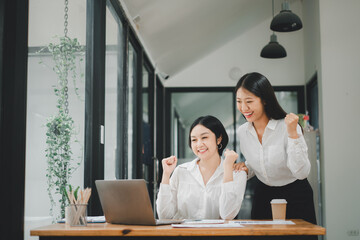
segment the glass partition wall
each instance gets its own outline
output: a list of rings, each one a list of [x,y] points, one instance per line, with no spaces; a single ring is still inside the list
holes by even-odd
[[[96,110],[86,113],[85,88],[87,84],[86,67],[89,63],[85,61],[86,27],[90,25],[87,18],[98,17],[90,14],[86,10],[88,6],[94,7],[95,1],[86,1],[30,0],[28,75],[26,175],[25,218],[25,228],[24,239],[32,239],[36,237],[29,237],[29,230],[38,226],[48,224],[63,217],[58,205],[53,208],[54,218],[50,215],[51,203],[51,197],[55,196],[54,201],[59,202],[59,193],[48,193],[49,170],[48,153],[49,144],[55,142],[48,137],[53,133],[58,135],[58,129],[49,123],[53,116],[57,116],[62,106],[66,106],[64,112],[70,116],[72,120],[69,124],[72,129],[68,148],[71,148],[71,168],[64,168],[71,170],[71,174],[67,178],[67,183],[82,188],[90,181],[91,185],[100,176],[86,171],[84,165],[85,139],[88,139],[85,120],[89,123],[98,114],[103,114],[104,121],[99,127],[88,125],[87,126],[99,131],[99,146],[91,145],[103,150],[104,154],[89,160],[91,166],[104,166],[104,179],[120,179],[143,178],[147,180],[151,190],[153,181],[154,115],[154,83],[155,79],[154,70],[135,34],[124,14],[118,1],[114,0],[107,0],[103,15],[106,19],[105,29],[103,29],[104,36],[89,34],[93,38],[97,38],[95,44],[101,43],[98,38],[106,39],[104,51],[105,60],[96,66],[98,73],[103,71],[104,78],[96,76],[95,81],[103,81],[99,88],[91,89],[91,96],[99,96],[105,99],[91,98],[91,106],[96,106]],[[68,74],[66,84],[59,78],[59,67],[52,59],[51,50],[44,48],[51,43],[57,43],[65,33],[71,39],[78,49],[73,52],[76,74],[72,72]],[[45,7],[48,11],[38,14],[37,10]],[[96,201],[87,206],[93,210],[93,205],[99,205]],[[62,154],[52,152],[52,157],[56,159],[55,155]],[[64,92],[64,99],[57,98]],[[91,49],[103,49],[100,45]],[[154,192],[149,190],[151,200]],[[58,83],[63,90],[56,88]],[[56,186],[54,191],[61,191]],[[51,126],[53,131],[48,133]],[[90,51],[86,54],[94,54]],[[64,12],[58,10],[63,8]]]
[[[107,6],[106,9],[106,47],[105,70],[105,133],[104,156],[104,179],[113,179],[120,178],[123,171],[120,161],[121,157],[119,145],[123,142],[120,136],[120,118],[122,106],[122,69],[122,58],[124,49],[124,38],[123,34],[124,28],[122,23],[119,17],[111,6]]]
[[[143,178],[150,182],[152,170],[151,164],[153,151],[153,114],[154,108],[150,106],[153,101],[154,81],[155,77],[153,68],[134,33],[127,22],[122,15],[122,11],[116,1],[107,1],[106,47],[107,51],[106,56],[106,81],[108,81],[105,94],[107,111],[106,109],[105,126],[105,179],[124,179]]]
[[[179,164],[185,162],[193,160],[196,157],[188,145],[188,136],[191,125],[199,116],[212,115],[218,118],[223,124],[229,135],[229,142],[227,147],[234,150],[235,144],[234,139],[235,141],[234,131],[235,125],[233,112],[234,100],[234,95],[231,91],[225,92],[206,92],[206,90],[203,92],[173,92],[171,95],[171,123],[172,135],[171,154],[178,156]]]
[[[106,110],[105,125],[105,178],[109,179],[114,178],[121,179],[144,178],[148,181],[152,180],[151,174],[153,170],[151,166],[153,151],[153,126],[152,122],[154,109],[150,105],[153,101],[153,92],[154,72],[152,66],[132,30],[122,15],[121,9],[117,3],[113,1],[108,1],[107,7],[106,42],[107,47],[106,62],[106,81],[108,81],[105,94],[106,102],[106,107],[109,111]]]

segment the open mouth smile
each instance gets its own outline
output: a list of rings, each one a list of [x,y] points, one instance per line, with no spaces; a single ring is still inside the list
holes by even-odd
[[[253,114],[255,112],[251,112],[249,113],[243,113],[243,114],[246,118],[250,118]]]
[[[198,153],[202,154],[206,152],[208,150],[206,149],[201,149],[197,151],[199,152]]]

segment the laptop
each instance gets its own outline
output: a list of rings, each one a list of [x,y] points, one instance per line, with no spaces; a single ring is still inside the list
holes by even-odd
[[[146,183],[144,179],[133,179],[131,180],[96,180],[95,182],[103,211],[105,216],[106,222],[116,224],[143,225],[162,225],[167,224],[182,223],[184,220],[165,219],[167,220],[155,220]]]

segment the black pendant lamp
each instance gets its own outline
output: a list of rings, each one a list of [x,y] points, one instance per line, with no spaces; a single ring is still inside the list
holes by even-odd
[[[289,9],[289,3],[285,0],[282,4],[282,9],[279,14],[274,17],[271,23],[270,28],[271,30],[279,32],[289,32],[298,30],[302,28],[302,23],[299,17],[295,14]]]
[[[277,36],[273,33],[270,38],[270,42],[262,49],[260,56],[264,58],[283,58],[287,56],[287,54],[285,48],[277,42]]]
[[[283,58],[287,56],[287,54],[285,48],[277,42],[277,36],[273,33],[270,38],[270,42],[262,49],[260,56],[264,58],[272,58],[270,59],[279,58]],[[272,13],[274,19],[274,0],[272,2]]]

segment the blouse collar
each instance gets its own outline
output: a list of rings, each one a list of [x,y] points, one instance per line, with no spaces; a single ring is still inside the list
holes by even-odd
[[[266,127],[267,128],[272,129],[270,130],[275,130],[276,127],[279,120],[271,119],[270,119]],[[252,123],[248,122],[247,130],[250,131],[253,129],[254,131],[255,129]]]
[[[200,170],[197,163],[201,159],[197,158],[189,162],[183,164],[178,166],[181,167],[186,168],[194,177],[203,187],[204,185],[204,184]],[[216,179],[219,175],[223,174],[224,171],[223,166],[223,160],[221,157],[221,161],[220,164],[217,168],[214,173],[211,177],[208,182],[209,183],[213,180],[211,179]]]

